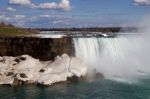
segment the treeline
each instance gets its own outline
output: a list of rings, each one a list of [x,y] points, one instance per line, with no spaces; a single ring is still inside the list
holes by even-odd
[[[138,29],[135,27],[92,27],[88,28],[48,28],[50,29],[46,28],[36,28],[36,30],[43,31],[69,31],[67,32],[72,31],[88,32],[101,32],[105,33],[112,32],[118,32],[123,31],[121,32],[130,31],[135,31]]]
[[[86,31],[91,32],[119,32],[121,29],[121,27],[93,27],[89,28],[52,28],[48,29],[44,28],[36,28],[37,30],[42,31],[80,31],[83,32],[81,31],[85,32],[84,31],[88,32]]]
[[[92,27],[84,28],[86,27],[76,28],[20,28],[15,26],[11,24],[6,24],[8,23],[1,22],[0,25],[0,27],[13,27],[19,29],[25,30],[29,32],[36,33],[38,33],[40,31],[68,31],[66,32],[73,31],[88,32],[101,32],[105,33],[109,32],[113,32],[128,31],[135,31],[138,29],[135,27]]]

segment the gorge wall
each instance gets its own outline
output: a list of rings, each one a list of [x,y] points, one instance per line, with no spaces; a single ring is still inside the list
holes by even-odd
[[[68,37],[58,38],[46,38],[30,37],[0,37],[0,56],[17,56],[25,54],[27,54],[33,57],[44,61],[49,60],[54,60],[54,58],[58,55],[62,55],[64,53],[68,54],[70,56],[74,56],[74,48],[72,38]]]

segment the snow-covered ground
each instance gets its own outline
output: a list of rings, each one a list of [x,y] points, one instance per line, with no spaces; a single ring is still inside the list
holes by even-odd
[[[87,71],[87,67],[82,61],[75,57],[69,57],[68,55],[64,54],[61,56],[56,57],[55,61],[47,61],[43,62],[38,60],[40,59],[35,59],[28,55],[24,55],[17,57],[7,57],[9,56],[0,57],[0,84],[8,84],[12,85],[16,83],[22,82],[33,83],[37,84],[38,83],[44,85],[50,85],[54,83],[59,82],[66,81],[68,77],[76,76],[77,77],[81,77],[86,75]]]

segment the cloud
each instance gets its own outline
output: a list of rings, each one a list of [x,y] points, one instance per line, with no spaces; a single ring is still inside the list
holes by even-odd
[[[26,27],[42,27],[46,28],[47,26],[47,28],[52,27],[58,27],[56,26],[62,27],[69,26],[69,24],[71,21],[72,20],[71,17],[62,15],[37,15],[33,16],[29,16],[24,19],[25,21],[22,22],[22,20],[16,21],[17,22],[17,26],[19,22],[20,23],[22,23],[20,24],[19,24],[21,27],[21,24],[24,25]],[[42,26],[41,24],[42,22]]]
[[[60,4],[58,6],[63,9],[65,10],[69,10],[70,8],[70,1],[68,0],[62,0]]]
[[[70,1],[68,0],[61,0],[61,2],[60,3],[52,2],[43,3],[39,4],[35,4],[30,1],[32,0],[9,0],[9,4],[21,5],[25,5],[32,8],[45,9],[61,9],[66,11],[70,10]]]
[[[70,25],[69,20],[60,20],[62,19],[54,21],[51,23],[56,24],[62,24],[64,25],[68,24],[69,26],[69,23]]]
[[[58,8],[58,5],[54,2],[50,3],[43,3],[36,6],[37,8],[46,9],[54,9]]]
[[[46,14],[34,15],[30,15],[32,16],[28,15],[19,14],[13,15],[6,15],[0,14],[0,22],[4,22],[14,24],[15,26],[24,27],[37,27],[41,28],[41,27],[45,28],[54,27],[66,27],[70,26],[70,23],[72,19],[72,17],[63,15],[58,15],[60,14],[54,15]]]
[[[135,3],[139,5],[150,5],[150,0],[134,0]]]
[[[0,15],[0,21],[2,21],[6,22],[10,20],[10,18],[4,15]]]
[[[70,1],[68,0],[61,0],[61,2],[59,3],[52,2],[50,3],[43,3],[35,6],[36,8],[45,9],[61,9],[66,10],[64,11],[70,10]]]
[[[15,12],[17,10],[11,7],[8,7],[6,10],[6,11]]]
[[[24,15],[15,15],[14,19],[17,21],[21,20],[27,17]]]
[[[27,5],[31,4],[31,1],[29,0],[9,0],[9,4],[24,5]]]

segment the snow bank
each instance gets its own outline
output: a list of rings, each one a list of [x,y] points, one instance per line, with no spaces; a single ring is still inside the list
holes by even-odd
[[[72,57],[72,58],[65,54],[64,54],[61,56],[56,57],[55,61],[51,62],[51,61],[42,62],[37,59],[35,59],[28,55],[24,55],[17,57],[0,57],[0,84],[8,84],[12,85],[14,84],[33,83],[37,83],[45,85],[50,85],[54,83],[65,81],[66,81],[68,77],[72,77],[74,76],[78,77],[85,76],[87,71],[87,67],[82,61],[75,57]]]

